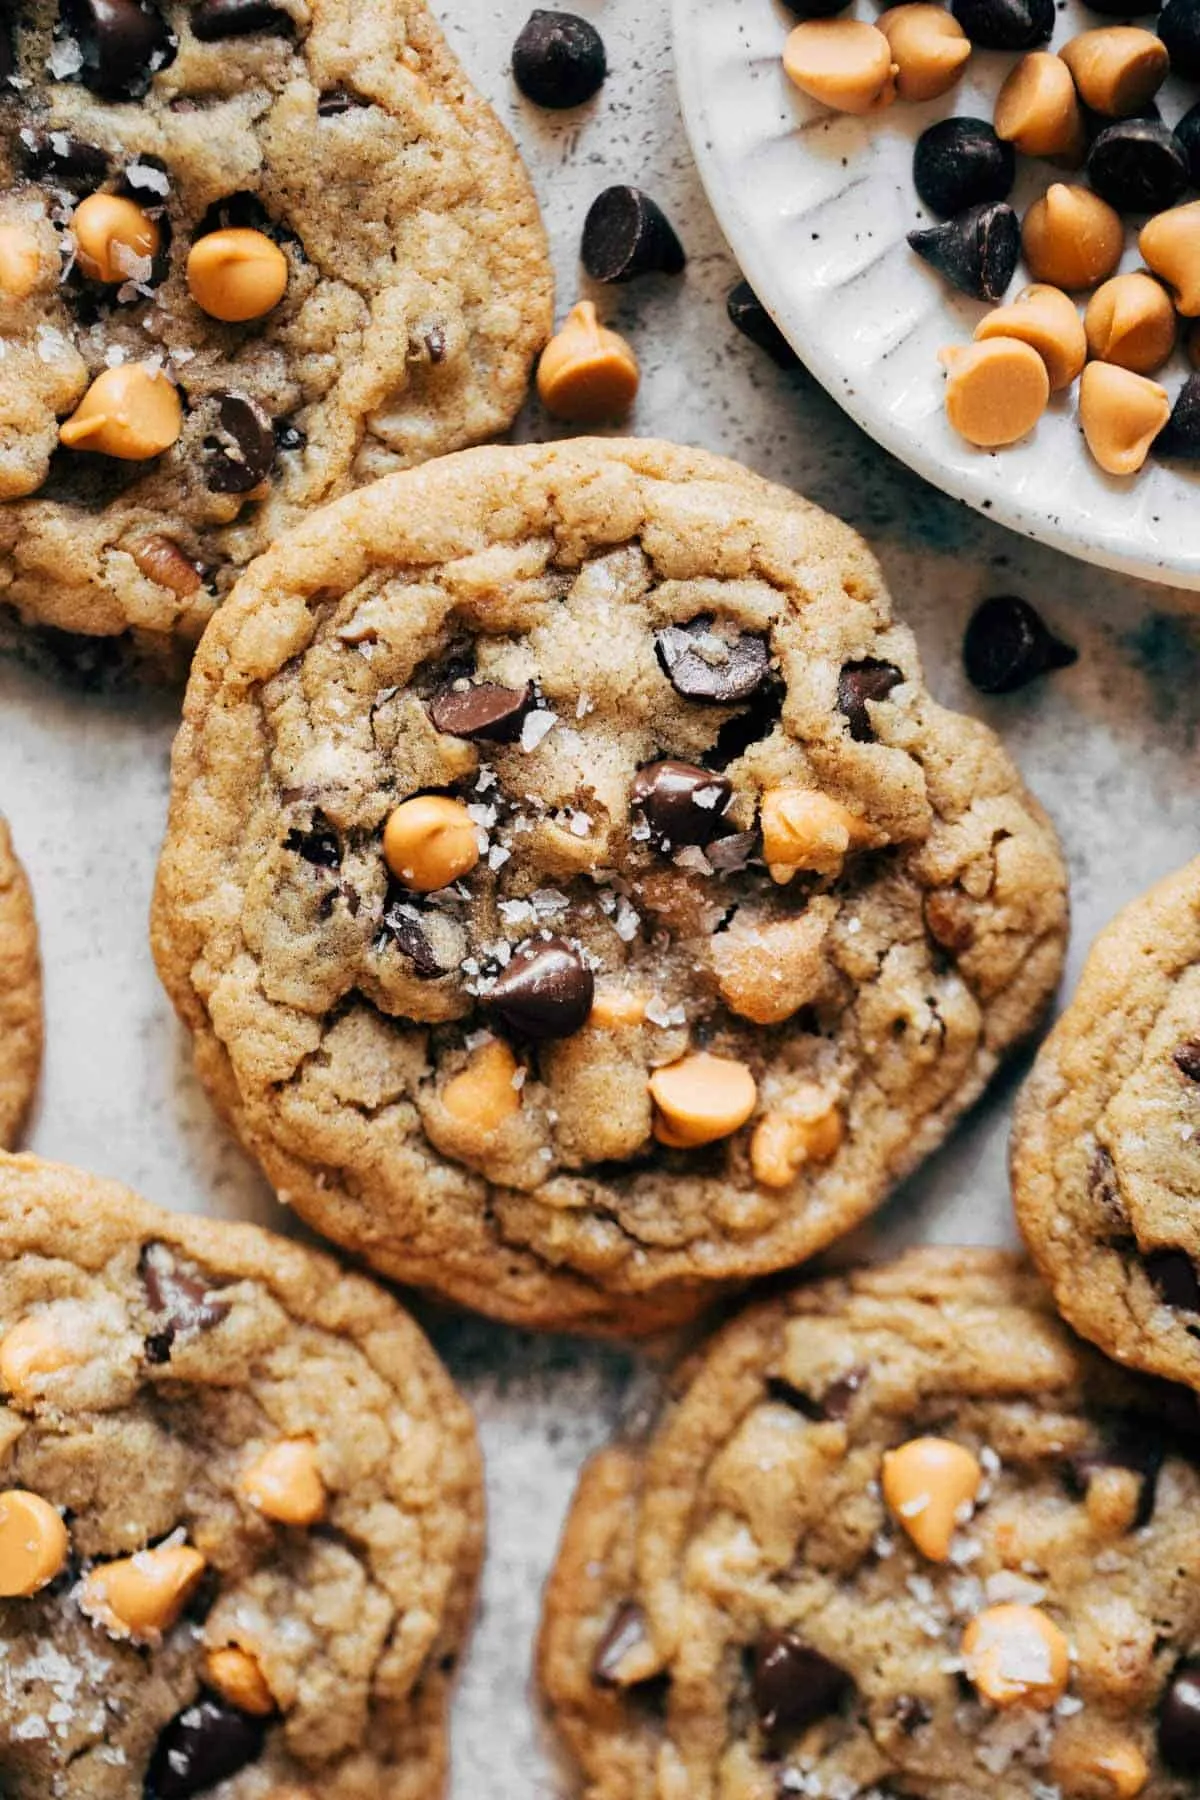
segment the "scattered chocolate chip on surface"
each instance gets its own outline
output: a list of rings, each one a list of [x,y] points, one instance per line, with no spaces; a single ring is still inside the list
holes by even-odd
[[[607,284],[624,283],[646,273],[680,274],[687,262],[682,244],[665,214],[651,197],[634,186],[618,185],[603,190],[592,203],[585,218],[581,250],[582,263],[590,279]]]
[[[952,218],[972,207],[1008,199],[1015,178],[1016,160],[1012,145],[1000,140],[990,122],[972,117],[951,117],[929,126],[918,138],[913,155],[913,177],[919,198],[940,218]]]
[[[983,48],[1015,51],[1037,48],[1051,39],[1055,20],[1055,0],[953,0],[952,12],[974,45]]]
[[[1002,297],[1014,274],[1020,250],[1020,225],[1014,209],[1003,201],[973,207],[953,219],[908,233],[909,246],[955,287],[975,298],[997,302]]]
[[[1072,665],[1078,658],[1078,652],[1052,634],[1034,608],[1018,596],[997,596],[983,601],[973,614],[964,635],[963,660],[969,680],[982,693],[999,694],[1016,691],[1044,673]]]
[[[1153,213],[1174,205],[1190,181],[1188,155],[1174,132],[1158,121],[1133,118],[1116,121],[1103,129],[1093,141],[1087,160],[1087,175],[1093,189],[1119,213]]]
[[[573,108],[595,97],[607,75],[607,62],[603,39],[590,21],[568,12],[535,10],[516,39],[513,50],[513,75],[520,92],[535,104],[553,110]]]

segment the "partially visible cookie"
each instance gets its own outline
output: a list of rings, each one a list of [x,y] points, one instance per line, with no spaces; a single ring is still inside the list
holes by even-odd
[[[389,1296],[322,1257],[248,1226],[163,1214],[113,1183],[27,1157],[0,1159],[0,1668],[0,1775],[7,1800],[395,1800],[435,1800],[445,1787],[448,1688],[469,1620],[482,1539],[481,1470],[471,1417],[424,1338]]]
[[[14,851],[7,823],[0,817],[0,1149],[11,1148],[17,1140],[35,1089],[40,1069],[43,1038],[42,995],[38,937],[32,897],[26,875]]]
[[[1118,1361],[1200,1388],[1200,931],[1200,860],[1195,860],[1125,908],[1094,942],[1072,1002],[1043,1046],[1017,1106],[1012,1149],[1013,1190],[1020,1227],[1064,1317]]]
[[[143,653],[176,637],[189,647],[239,572],[292,517],[364,480],[505,430],[517,411],[551,319],[552,283],[545,237],[528,179],[511,139],[456,63],[423,0],[32,0],[0,18],[0,600],[11,618],[91,637],[125,636]]]
[[[807,503],[708,453],[647,441],[583,441],[468,452],[383,481],[313,515],[258,562],[212,623],[195,664],[174,756],[172,808],[154,904],[153,945],[165,986],[195,1037],[199,1073],[281,1194],[310,1222],[387,1273],[526,1325],[640,1330],[697,1309],[716,1286],[794,1264],[856,1225],[935,1147],[1042,1011],[1058,979],[1066,929],[1065,875],[1053,831],[992,732],[935,704],[870,553],[853,532]]]
[[[602,1451],[584,1473],[546,1595],[539,1670],[551,1717],[574,1756],[588,1800],[900,1800],[1187,1800],[1200,1781],[1200,1417],[1192,1393],[1125,1374],[1068,1333],[1032,1273],[999,1251],[918,1250],[894,1265],[803,1288],[745,1312],[683,1368],[646,1442]]]

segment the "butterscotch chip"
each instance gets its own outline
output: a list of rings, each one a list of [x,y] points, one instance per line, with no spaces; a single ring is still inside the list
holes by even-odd
[[[7,823],[0,816],[0,967],[5,972],[0,984],[0,1150],[15,1147],[34,1095],[41,1063],[43,1037],[41,976],[37,925],[29,882],[13,847]]]
[[[389,869],[399,882],[417,892],[431,892],[445,888],[475,867],[479,859],[479,832],[462,801],[438,795],[421,795],[400,804],[388,817],[383,838],[383,855]]]
[[[239,1646],[228,1646],[209,1650],[204,1657],[205,1683],[239,1711],[253,1717],[268,1717],[276,1710],[275,1700],[261,1667],[255,1657]]]
[[[1116,211],[1085,187],[1056,183],[1027,210],[1022,226],[1022,245],[1027,264],[1036,280],[1067,290],[1090,289],[1113,273],[1124,248],[1124,228]]]
[[[1139,234],[1138,247],[1149,268],[1163,279],[1173,291],[1177,310],[1186,317],[1200,316],[1200,201],[1194,201],[1165,211],[1150,219]]]
[[[636,357],[624,338],[600,324],[593,302],[583,301],[576,304],[559,330],[546,346],[538,365],[537,389],[544,406],[556,416],[582,423],[597,423],[622,417],[630,410],[639,387],[640,375]]]
[[[79,266],[90,279],[110,285],[130,281],[147,281],[151,272],[150,264],[161,246],[162,237],[160,226],[140,207],[128,197],[103,192],[90,195],[80,202],[72,216],[71,225]]]
[[[1070,1674],[1070,1653],[1067,1638],[1046,1613],[1033,1606],[1020,1603],[1007,1603],[987,1608],[971,1620],[963,1635],[962,1648],[967,1674],[981,1696],[1000,1709],[1019,1705],[1042,1711],[1052,1708],[1066,1691]]]
[[[0,299],[19,301],[26,299],[37,286],[40,274],[41,256],[38,238],[32,228],[21,222],[0,223]]]
[[[945,409],[951,426],[970,443],[987,448],[1003,447],[1017,441],[1031,431],[1045,410],[1051,388],[1045,362],[1032,346],[1016,338],[1001,336],[964,346],[949,347],[939,354],[948,374],[945,393]]]
[[[883,1494],[891,1513],[923,1555],[932,1562],[943,1562],[948,1558],[955,1533],[966,1520],[983,1481],[983,1469],[976,1455],[965,1446],[943,1438],[929,1436],[909,1440],[883,1457],[881,1482]]]
[[[163,372],[149,364],[126,363],[104,370],[91,384],[75,412],[60,426],[59,437],[64,446],[133,461],[148,460],[163,453],[176,442],[182,429],[183,411],[179,393]]]
[[[958,21],[942,6],[912,0],[881,13],[875,24],[888,40],[895,69],[896,96],[903,101],[921,101],[941,96],[958,81],[971,55],[971,45]]]
[[[789,80],[804,93],[836,111],[857,114],[869,113],[891,104],[895,97],[898,66],[886,34],[876,26],[850,18],[806,19],[793,29],[784,45],[783,66]]]
[[[839,872],[850,850],[871,838],[871,830],[865,821],[836,799],[817,790],[790,786],[767,790],[762,797],[760,815],[763,856],[773,880],[783,885],[802,869],[828,875]]]
[[[10,1489],[0,1493],[0,1598],[29,1597],[47,1585],[61,1570],[67,1557],[69,1543],[67,1531],[59,1512],[43,1497],[25,1490]]]
[[[789,1094],[783,1103],[764,1114],[756,1126],[751,1140],[750,1157],[755,1180],[771,1189],[789,1187],[801,1169],[811,1162],[822,1163],[834,1157],[845,1139],[843,1118],[835,1102],[825,1090],[813,1083],[805,1083]]]
[[[501,1040],[494,1039],[473,1052],[465,1068],[446,1083],[441,1095],[442,1105],[451,1118],[485,1138],[521,1109],[521,1098],[517,1079],[519,1066],[511,1048]]]
[[[1082,161],[1086,138],[1082,115],[1073,78],[1063,60],[1052,52],[1040,50],[1027,53],[1012,67],[997,96],[993,125],[998,136],[1026,155],[1075,162]]]
[[[1088,304],[1084,320],[1088,349],[1093,357],[1142,374],[1151,374],[1168,362],[1175,345],[1177,326],[1175,309],[1161,284],[1142,272],[1131,272],[1114,276],[1094,293]]]
[[[1128,117],[1147,105],[1163,83],[1169,68],[1168,50],[1158,35],[1135,26],[1107,26],[1086,31],[1066,42],[1059,54],[1073,77],[1080,99],[1094,111],[1110,117]]]
[[[323,1516],[326,1506],[326,1490],[319,1471],[315,1446],[310,1439],[281,1440],[261,1454],[245,1471],[241,1480],[241,1491],[253,1507],[267,1517],[281,1523],[296,1526],[311,1526]]]
[[[286,291],[289,273],[287,259],[275,243],[260,231],[242,228],[217,231],[205,235],[190,247],[186,265],[186,277],[189,293],[203,311],[223,322],[242,322],[262,317],[277,305]]]
[[[1172,408],[1166,390],[1154,381],[1114,364],[1096,361],[1088,364],[1081,381],[1079,403],[1080,421],[1090,452],[1102,469],[1113,475],[1129,475],[1142,468],[1153,442],[1167,422]]]
[[[113,1635],[153,1644],[176,1623],[205,1573],[205,1558],[192,1546],[170,1542],[143,1550],[133,1556],[104,1563],[85,1576],[78,1602],[84,1614]]]
[[[62,1339],[49,1314],[43,1313],[29,1316],[15,1323],[0,1341],[0,1381],[5,1392],[19,1400],[28,1400],[39,1391],[43,1378],[67,1367],[77,1360],[76,1350]]]
[[[657,1109],[654,1130],[659,1141],[673,1148],[691,1148],[729,1136],[748,1120],[756,1105],[757,1087],[749,1068],[735,1060],[701,1051],[655,1072],[649,1079],[649,1091]]]
[[[1045,284],[1035,284],[1026,288],[1010,303],[992,311],[977,325],[974,336],[978,342],[998,337],[1017,338],[1033,347],[1045,363],[1052,393],[1068,387],[1080,373],[1086,360],[1088,345],[1084,327],[1074,302],[1059,289]]]

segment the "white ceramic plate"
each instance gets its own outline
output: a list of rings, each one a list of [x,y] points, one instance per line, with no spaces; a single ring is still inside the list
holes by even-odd
[[[982,452],[961,441],[945,422],[939,347],[968,340],[985,307],[953,292],[906,244],[908,230],[932,222],[917,199],[911,176],[912,144],[927,124],[958,113],[991,119],[996,92],[1015,57],[977,50],[959,87],[935,102],[893,106],[873,120],[833,115],[798,93],[783,75],[780,51],[794,18],[775,0],[673,0],[676,66],[685,123],[708,196],[745,276],[814,375],[871,436],[932,483],[1014,528],[1086,560],[1162,582],[1200,590],[1200,482],[1181,466],[1149,462],[1136,478],[1108,478],[1092,461],[1080,436],[1074,396],[1058,397],[1029,438],[1001,452]],[[1019,213],[1056,175],[1048,166],[1020,157],[1013,201]],[[1109,22],[1072,0],[1059,7],[1054,47],[1087,26]],[[1198,95],[1169,83],[1159,102],[1172,124]],[[1160,378],[1173,397],[1188,371],[1180,353]],[[1140,267],[1131,229],[1122,268]],[[866,0],[855,0],[854,13],[873,20],[879,10]],[[1011,293],[1029,279],[1019,265]]]

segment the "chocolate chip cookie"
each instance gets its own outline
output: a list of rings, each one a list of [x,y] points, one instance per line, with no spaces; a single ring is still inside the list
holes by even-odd
[[[32,898],[25,872],[15,854],[7,824],[0,817],[0,1149],[12,1147],[19,1135],[37,1082],[41,1061],[43,1032],[41,979],[37,929]]]
[[[854,1800],[1059,1800],[1185,1800],[1200,1779],[1200,1439],[1193,1393],[1126,1374],[1069,1335],[1033,1275],[999,1251],[919,1250],[894,1265],[797,1290],[743,1314],[680,1373],[647,1442],[604,1450],[585,1470],[547,1591],[539,1661],[548,1706],[594,1800]]]
[[[1016,1109],[1012,1163],[1014,1196],[1021,1230],[1065,1317],[1080,1331],[1122,1362],[1200,1388],[1200,1230],[1195,1207],[1200,1175],[1200,863],[1196,860],[1126,908],[1097,939],[1068,1008],[1043,1047]]]
[[[521,403],[532,359],[550,327],[552,284],[538,208],[512,142],[456,64],[420,0],[32,0],[0,19],[0,600],[19,619],[97,637],[131,633],[140,646],[195,639],[238,572],[294,515],[367,479],[504,430]]]
[[[480,1468],[471,1417],[422,1335],[388,1296],[321,1257],[250,1227],[165,1215],[114,1184],[25,1157],[0,1159],[0,1783],[8,1800],[177,1800],[218,1793],[223,1800],[379,1800],[399,1794],[433,1800],[444,1788],[448,1686],[468,1620],[483,1531]]]
[[[279,1191],[306,1219],[386,1272],[516,1322],[632,1330],[695,1310],[716,1284],[795,1264],[860,1222],[937,1143],[1041,1011],[1058,978],[1066,921],[1064,873],[1053,833],[992,733],[933,704],[909,632],[895,623],[877,565],[854,533],[808,504],[711,455],[651,442],[580,442],[469,452],[362,490],[309,519],[252,570],[213,622],[193,673],[174,758],[173,799],[152,924],[159,970],[195,1040],[199,1074]]]

